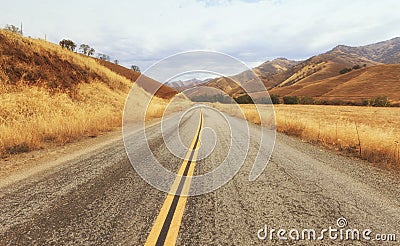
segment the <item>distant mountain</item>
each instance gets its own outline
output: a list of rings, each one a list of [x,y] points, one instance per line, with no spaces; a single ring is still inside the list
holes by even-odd
[[[357,47],[353,47],[342,45],[337,46],[332,50],[334,51],[338,50],[349,54],[356,54],[377,62],[388,64],[395,64],[400,63],[400,36],[392,39],[373,44]]]
[[[330,101],[335,100],[350,101],[359,102],[363,99],[371,99],[380,96],[387,96],[392,102],[397,104],[400,103],[400,64],[386,64],[384,65],[378,65],[354,70],[350,72],[332,77],[314,81],[297,83],[289,86],[272,88],[269,93],[284,96],[304,96],[316,98],[320,100],[326,100]],[[257,97],[256,93],[254,96]]]
[[[169,99],[175,96],[178,92],[178,91],[164,84],[160,84],[160,83],[144,75],[132,70],[116,64],[107,61],[94,58],[102,65],[106,67],[112,71],[131,80],[135,82],[137,81],[138,85],[144,89],[152,95],[155,95],[161,98]],[[140,76],[142,76],[138,82],[137,79]]]
[[[202,84],[206,83],[212,79],[208,79],[202,80],[194,78],[195,79],[185,80],[171,81],[166,83],[166,85],[180,92],[181,92],[189,88],[195,87]]]
[[[351,53],[346,53],[342,51],[338,50],[333,50],[310,58],[304,61],[284,72],[276,78],[279,81],[273,81],[277,84],[274,87],[288,86],[299,83],[307,83],[328,78],[339,75],[342,69],[346,68],[350,69],[355,66],[359,66],[361,67],[368,66],[372,66],[381,64],[381,63],[373,61],[359,55]]]
[[[244,84],[245,88],[252,92],[259,90],[259,83],[257,78],[256,80],[254,75],[255,73],[267,88],[271,87],[276,84],[269,82],[271,82],[270,78],[278,74],[285,72],[293,66],[298,64],[300,62],[290,60],[283,58],[278,58],[271,61],[267,61],[257,67],[252,69],[253,71],[248,70],[234,76],[230,78],[224,77],[214,79],[205,84],[204,85],[216,88],[223,90],[227,94],[233,96],[244,93],[243,89],[234,81],[239,81]]]
[[[286,71],[290,68],[300,63],[299,61],[287,60],[289,59],[283,58],[278,58],[271,61],[267,61],[252,70],[262,78],[260,79],[265,79],[269,76],[274,75],[274,74]]]
[[[280,96],[293,95],[316,97],[321,98],[330,99],[356,100],[356,98],[363,98],[368,99],[376,95],[371,91],[379,92],[379,95],[390,95],[392,100],[400,100],[400,84],[384,74],[390,75],[397,79],[397,72],[390,69],[399,69],[399,66],[385,66],[382,64],[393,64],[400,63],[400,38],[395,38],[390,40],[364,46],[356,47],[352,47],[340,45],[325,53],[314,56],[304,61],[291,61],[284,58],[279,58],[272,61],[268,61],[252,70],[259,78],[265,87],[269,92]],[[252,71],[246,71],[230,78],[216,78],[205,85],[217,88],[234,97],[237,97],[246,93],[250,93],[254,96],[260,95],[263,93],[256,93],[264,89],[259,87],[252,75]],[[342,86],[338,87],[334,86],[343,82],[347,80],[348,85],[347,89],[352,90],[355,96],[351,97],[351,93],[339,93],[339,88],[346,89]],[[242,87],[237,85],[232,79],[241,82],[248,90],[245,92]],[[364,80],[357,80],[356,78],[346,79],[350,76],[358,75]],[[357,91],[356,83],[359,87],[360,95]],[[361,94],[366,93],[366,88],[369,88],[368,94]],[[335,89],[332,93],[326,90],[332,90]],[[375,86],[383,86],[379,89]]]

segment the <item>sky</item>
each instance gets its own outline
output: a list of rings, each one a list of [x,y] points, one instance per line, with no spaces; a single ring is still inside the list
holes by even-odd
[[[116,59],[124,66],[138,65],[143,71],[156,62],[175,53],[191,50],[212,50],[228,54],[241,60],[252,68],[265,61],[280,57],[297,60],[301,60],[317,54],[325,52],[340,44],[355,46],[363,45],[385,40],[400,36],[400,0],[367,1],[353,0],[319,0],[314,1],[302,0],[170,0],[150,0],[146,1],[118,0],[57,1],[49,0],[24,1],[20,0],[8,1],[0,0],[0,27],[8,24],[23,25],[24,35],[39,38],[45,38],[57,44],[63,37],[75,41],[78,45],[84,43],[94,48],[96,52],[108,54],[112,60]]]

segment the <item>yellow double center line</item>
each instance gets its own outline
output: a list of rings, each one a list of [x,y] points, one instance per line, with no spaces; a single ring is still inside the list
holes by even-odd
[[[178,172],[178,175],[174,182],[158,215],[145,244],[146,245],[175,245],[188,196],[190,186],[197,158],[201,143],[201,130],[204,124],[204,120],[202,112],[200,108],[200,118],[197,130],[184,160]]]

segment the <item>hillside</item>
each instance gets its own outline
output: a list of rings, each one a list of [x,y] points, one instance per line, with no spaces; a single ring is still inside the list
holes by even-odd
[[[356,54],[364,57],[371,60],[387,64],[393,64],[400,63],[400,37],[398,37],[385,41],[384,41],[373,44],[358,47],[354,47],[342,45],[337,46],[332,50],[338,50],[350,54]]]
[[[395,103],[400,103],[400,64],[394,64],[392,65],[380,65],[363,68],[341,75],[334,76],[326,79],[309,81],[305,80],[289,86],[281,87],[276,87],[270,90],[270,94],[277,94],[283,96],[289,95],[292,96],[302,96],[313,97],[322,100],[339,100],[359,102],[363,99],[372,99],[379,96],[387,96],[389,100]]]
[[[297,61],[289,60],[285,58],[278,58],[271,61],[264,62],[264,63],[253,69],[254,73],[258,76],[267,88],[274,86],[276,80],[272,80],[271,78],[275,75],[279,74],[284,73],[290,69],[301,62]],[[239,74],[239,76],[235,76],[235,78],[242,79]]]
[[[357,101],[363,99],[371,99],[377,96],[388,96],[393,103],[399,100],[399,94],[398,73],[399,67],[395,65],[391,66],[383,65],[385,63],[396,63],[400,61],[400,57],[399,48],[400,38],[395,38],[390,40],[360,47],[338,46],[325,53],[314,56],[304,61],[299,62],[287,60],[283,58],[276,59],[265,63],[253,69],[254,72],[263,83],[266,89],[272,94],[276,94],[280,96],[294,95],[312,97],[323,100],[332,100]],[[234,97],[245,94],[245,91],[240,86],[236,86],[230,79],[224,78],[217,78],[207,83],[207,86],[217,88]],[[246,71],[231,78],[244,84],[248,93],[251,93],[255,98],[262,94],[258,93],[261,89],[257,85],[250,71]]]
[[[150,78],[149,78],[142,74],[142,78],[138,81],[138,85],[151,94],[165,99],[169,99],[175,96],[178,92],[178,91],[166,85],[160,83]],[[98,59],[97,61],[102,65],[106,67],[116,73],[132,81],[136,81],[141,74],[132,70],[116,64],[103,60]]]
[[[262,82],[266,89],[270,90],[274,88],[285,87],[300,83],[310,83],[339,75],[341,70],[344,68],[351,68],[355,65],[364,66],[372,66],[381,64],[355,54],[348,54],[338,50],[333,50],[326,53],[315,56],[301,62],[292,61],[280,58],[263,64],[253,70]],[[226,83],[226,80],[220,80],[218,78],[206,84],[209,86],[221,89],[227,93],[236,97],[245,93],[241,87],[232,85],[232,83]],[[242,73],[234,76],[232,78],[243,83],[248,89],[249,93],[257,92],[259,90],[258,82],[254,82],[254,78],[249,70]]]
[[[201,85],[205,84],[206,83],[212,79],[206,79],[202,80],[194,78],[195,79],[184,80],[170,81],[166,83],[166,85],[180,92],[184,91],[187,89]]]
[[[121,125],[122,112],[127,95],[132,85],[132,81],[115,73],[100,64],[94,59],[63,49],[59,46],[45,41],[25,37],[0,29],[0,133],[1,137],[0,146],[0,157],[45,147],[52,144],[62,144],[79,139],[85,136],[95,136],[101,132],[110,130]],[[150,96],[140,87],[137,91],[138,106]],[[161,99],[155,98],[154,102],[159,101],[163,103]]]
[[[240,81],[248,90],[248,92],[253,92],[259,90],[259,82],[254,80],[254,75],[255,73],[267,89],[274,86],[281,81],[278,79],[271,79],[274,78],[278,78],[280,74],[283,74],[291,68],[299,63],[298,61],[294,61],[283,58],[278,58],[271,61],[267,61],[257,67],[252,69],[254,71],[245,71],[232,77],[231,79],[224,78],[221,80],[218,78],[212,80],[205,85],[221,89],[226,93],[230,95],[236,96],[240,94],[244,93],[243,89],[231,80]]]

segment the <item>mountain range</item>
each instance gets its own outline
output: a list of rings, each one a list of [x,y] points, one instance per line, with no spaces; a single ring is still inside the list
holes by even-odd
[[[253,71],[261,81],[270,94],[274,94],[281,97],[288,96],[299,96],[310,97],[320,100],[341,100],[351,102],[359,102],[364,99],[372,99],[378,96],[387,96],[392,103],[400,103],[400,38],[394,38],[389,40],[363,46],[355,47],[339,45],[324,53],[309,58],[303,61],[296,61],[280,58],[265,62],[259,66],[231,77],[222,77],[199,83],[193,83],[184,87],[180,87],[180,91],[184,88],[195,87],[201,85],[216,88],[235,98],[249,93],[256,98],[261,95],[259,83],[254,80]],[[197,91],[192,89],[189,94],[197,95]],[[174,83],[169,85],[175,88]],[[245,92],[243,87],[247,88]]]

